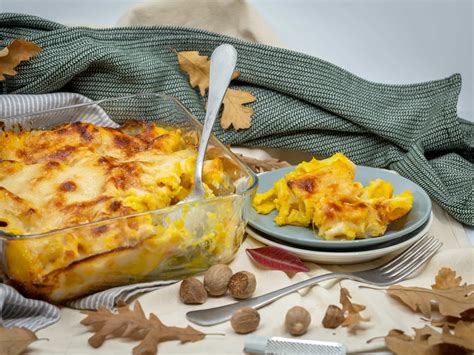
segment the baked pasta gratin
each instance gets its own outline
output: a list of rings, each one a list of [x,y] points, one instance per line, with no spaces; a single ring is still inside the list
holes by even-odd
[[[1,133],[0,138],[0,230],[18,235],[47,234],[34,237],[8,240],[4,243],[4,257],[7,276],[12,283],[29,295],[58,302],[108,287],[153,278],[160,272],[185,265],[190,268],[202,269],[217,256],[225,259],[234,252],[238,242],[233,238],[243,231],[242,218],[236,211],[241,211],[240,200],[231,198],[217,203],[209,203],[193,215],[194,222],[186,219],[189,207],[178,208],[171,214],[142,214],[129,218],[119,218],[142,212],[162,209],[174,205],[185,197],[192,189],[198,137],[195,132],[184,132],[180,129],[164,128],[152,123],[130,122],[117,129],[100,127],[89,123],[77,122],[52,129]],[[231,160],[220,154],[212,154],[212,148],[204,164],[203,180],[208,197],[230,195],[234,190],[233,180],[237,171]]]
[[[313,159],[309,162],[303,162],[296,166],[295,170],[276,182],[270,190],[255,196],[253,206],[259,214],[267,214],[276,209],[278,213],[274,220],[279,225],[315,226],[318,230],[318,235],[325,239],[345,239],[352,240],[358,238],[376,237],[385,234],[388,224],[404,216],[411,210],[413,203],[413,194],[408,190],[394,197],[393,192],[393,186],[388,182],[379,179],[371,181],[369,185],[365,187],[360,183],[354,181],[356,166],[340,152],[331,157],[323,160]]]

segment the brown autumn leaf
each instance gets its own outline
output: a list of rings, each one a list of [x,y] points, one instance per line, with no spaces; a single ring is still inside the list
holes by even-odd
[[[391,330],[388,335],[384,337],[387,348],[397,354],[411,354],[415,355],[420,354],[467,354],[474,349],[474,339],[471,334],[474,334],[474,323],[464,322],[460,321],[452,331],[446,325],[440,333],[428,326],[418,329],[414,328],[415,336],[408,336],[399,330]]]
[[[27,349],[30,344],[38,340],[35,334],[31,331],[25,328],[16,327],[8,328],[0,327],[0,355],[15,355],[20,354]]]
[[[441,315],[446,316],[461,318],[463,313],[474,308],[474,284],[455,287],[448,289],[431,289],[416,287],[404,287],[400,285],[396,285],[388,287],[388,294],[393,297],[398,299],[415,312],[419,311],[427,317],[431,318],[432,302],[436,303]]]
[[[443,290],[457,287],[461,286],[462,279],[460,276],[456,277],[456,271],[446,267],[442,267],[438,272],[435,278],[435,284],[431,285],[432,289],[439,289]],[[466,283],[463,285],[462,286],[466,286]]]
[[[342,309],[334,305],[329,305],[327,309],[324,317],[322,321],[323,328],[327,328],[334,329],[336,328],[344,322],[345,318],[344,313]]]
[[[429,345],[422,342],[415,342],[413,338],[407,335],[402,331],[397,329],[392,329],[384,338],[386,347],[396,354],[411,354],[415,355],[420,354],[424,354],[429,349]]]
[[[89,343],[92,347],[97,348],[101,346],[105,340],[116,337],[127,338],[141,341],[133,350],[133,355],[148,355],[157,353],[157,348],[160,342],[175,340],[179,340],[183,343],[202,340],[205,336],[205,334],[189,326],[183,328],[164,325],[156,315],[152,314],[147,318],[138,300],[133,309],[124,304],[120,304],[118,308],[118,313],[113,313],[104,307],[96,311],[81,311],[88,316],[80,322],[84,325],[90,326],[95,334],[89,339]]]
[[[345,315],[347,313],[343,322],[341,325],[344,327],[348,327],[350,332],[355,333],[358,329],[361,322],[365,322],[369,321],[369,318],[364,317],[359,314],[366,308],[364,305],[356,304],[351,302],[351,296],[349,292],[346,288],[341,288],[340,293],[340,302],[343,308],[341,309]]]
[[[210,67],[210,62],[208,56],[200,55],[198,51],[180,51],[182,52],[175,51],[181,69],[188,74],[191,86],[194,88],[198,86],[201,96],[204,96],[207,88],[209,87]],[[232,80],[237,78],[240,74],[238,71],[234,71],[232,75]]]
[[[447,326],[453,329],[457,322],[461,320],[460,318],[450,317],[442,317],[444,318],[436,319],[430,319],[432,320],[422,318],[422,320],[429,321],[430,321],[430,324],[435,327],[442,328],[445,326]]]
[[[340,302],[343,307],[343,312],[356,313],[358,313],[364,310],[365,310],[366,306],[357,304],[351,302],[351,298],[352,298],[347,288],[341,288],[340,293]]]
[[[472,322],[459,321],[455,326],[453,331],[450,330],[448,326],[443,328],[443,333],[441,337],[443,341],[448,343],[457,345],[462,347],[466,349],[473,350],[474,352],[474,323]]]
[[[259,173],[276,169],[291,166],[288,162],[272,158],[262,159],[257,159],[249,157],[239,154],[239,158],[251,168],[254,172]]]
[[[356,333],[360,328],[361,322],[365,322],[369,321],[369,318],[363,317],[358,313],[349,313],[341,325],[344,327],[348,327],[349,331],[352,333]]]
[[[436,319],[430,319],[432,320],[422,318],[422,320],[429,321],[432,326],[437,327],[441,327],[447,326],[451,328],[454,328],[459,321],[472,322],[474,322],[474,308],[473,308],[461,313],[461,318],[453,317],[444,317]]]
[[[221,126],[224,130],[228,128],[232,125],[236,130],[249,128],[251,125],[251,118],[254,112],[252,108],[244,106],[242,105],[256,101],[256,97],[247,91],[228,89],[224,97],[223,102],[224,107],[221,118]]]
[[[474,307],[473,307],[461,313],[461,318],[462,320],[474,322]]]
[[[34,56],[40,53],[42,49],[34,43],[26,40],[22,38],[16,38],[11,44],[4,48],[0,50],[0,81],[5,80],[5,75],[10,75],[12,76],[18,73],[14,70],[22,61],[26,61],[30,59]]]
[[[223,102],[224,107],[222,112],[221,121],[221,127],[226,129],[232,126],[237,130],[249,128],[251,124],[251,117],[255,111],[251,108],[243,105],[253,102],[257,99],[249,92],[240,90],[228,89],[224,97]],[[193,88],[198,87],[201,95],[203,97],[209,85],[210,67],[210,62],[207,56],[200,55],[198,51],[175,51],[181,70],[187,73],[189,77],[190,83]],[[237,71],[233,71],[231,80],[235,79],[241,74]]]

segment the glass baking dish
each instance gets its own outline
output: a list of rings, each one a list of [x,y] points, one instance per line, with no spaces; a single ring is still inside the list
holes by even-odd
[[[204,271],[214,264],[230,262],[237,252],[242,241],[246,223],[246,211],[255,193],[258,181],[256,175],[227,148],[212,136],[207,154],[221,157],[224,162],[224,171],[230,178],[232,188],[220,192],[214,197],[192,203],[185,203],[160,209],[107,219],[33,235],[16,235],[0,231],[1,264],[5,280],[27,296],[59,303],[111,287],[132,283],[156,280],[181,278]],[[159,126],[177,128],[187,132],[194,132],[197,139],[203,126],[175,98],[158,94],[139,94],[124,97],[108,99],[1,119],[4,130],[33,129],[49,129],[68,122],[86,121],[105,126],[119,126],[113,122],[123,123],[128,120],[155,121]],[[75,259],[69,264],[64,261],[68,253],[74,253]],[[60,250],[55,259],[43,260],[44,255],[54,255],[54,250]],[[114,240],[114,248],[108,250],[106,246],[109,240]],[[58,259],[63,267],[55,269],[54,265]]]

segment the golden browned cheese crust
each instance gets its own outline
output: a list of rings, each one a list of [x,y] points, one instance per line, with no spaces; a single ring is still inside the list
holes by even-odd
[[[86,223],[167,207],[175,204],[186,196],[192,189],[197,138],[195,133],[160,127],[152,123],[131,122],[117,129],[99,127],[89,123],[72,123],[47,131],[3,132],[0,136],[0,230],[20,235],[38,234]],[[128,220],[119,220],[111,224],[99,224],[92,229],[80,230],[9,242],[4,250],[8,263],[8,274],[11,280],[27,289],[27,293],[48,298],[49,287],[65,297],[86,293],[97,287],[102,288],[99,281],[105,279],[96,275],[97,283],[92,283],[89,274],[89,289],[72,291],[73,280],[69,280],[67,290],[57,285],[63,274],[79,267],[78,263],[88,260],[91,270],[101,263],[94,261],[98,255],[108,255],[112,259],[129,248],[150,248],[144,241],[152,236],[159,237],[156,230],[161,230],[150,217],[143,216]],[[203,177],[206,193],[210,197],[232,189],[230,178],[224,173],[224,165],[229,163],[222,157],[205,160]],[[141,267],[136,273],[142,277],[150,270]],[[159,259],[154,249],[155,260],[150,257],[150,266]],[[169,241],[161,239],[162,251]]]
[[[48,131],[3,132],[0,136],[0,229],[17,234],[33,234],[117,216],[165,207],[175,204],[188,194],[192,185],[195,154],[195,147],[187,142],[194,140],[191,135],[187,136],[178,129],[165,129],[152,124],[134,122],[117,129],[99,127],[92,124],[77,122]],[[205,162],[204,178],[210,194],[224,182],[222,161],[217,158]]]
[[[409,189],[398,196],[393,196],[393,188],[391,184],[379,179],[372,181],[368,186],[364,187],[358,182],[354,181],[356,167],[347,157],[339,153],[329,158],[322,160],[313,159],[312,161],[299,164],[296,169],[275,183],[269,191],[256,195],[253,204],[258,213],[266,214],[277,208],[278,213],[274,221],[280,225],[288,224],[306,226],[314,226],[318,228],[318,235],[326,239],[350,239],[371,237],[383,235],[387,228],[388,224],[408,213],[412,207],[413,197]]]

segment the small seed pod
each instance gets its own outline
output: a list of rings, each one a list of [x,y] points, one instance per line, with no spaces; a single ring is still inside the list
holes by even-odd
[[[297,336],[302,335],[306,332],[311,322],[311,317],[308,311],[305,308],[298,306],[293,307],[287,312],[285,320],[285,326],[288,332],[293,335]]]
[[[232,296],[237,299],[244,299],[248,298],[252,296],[256,288],[256,281],[255,276],[251,273],[246,271],[238,272],[231,277],[229,283],[229,291]]]
[[[253,332],[257,329],[260,321],[260,316],[257,310],[249,307],[245,307],[237,310],[232,316],[230,321],[232,327],[236,333],[241,334],[245,334]]]
[[[232,271],[228,265],[222,264],[217,264],[208,269],[204,276],[204,286],[210,296],[222,296],[227,292],[229,281],[232,276]]]
[[[183,303],[188,304],[203,304],[207,299],[207,293],[202,282],[195,278],[187,278],[181,282],[179,293],[180,298]]]

